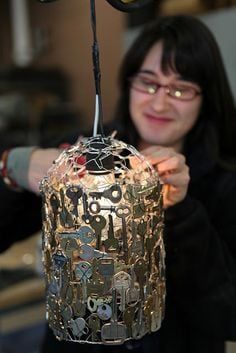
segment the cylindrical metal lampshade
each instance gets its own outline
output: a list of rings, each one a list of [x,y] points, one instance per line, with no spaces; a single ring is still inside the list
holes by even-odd
[[[47,315],[50,326],[58,339],[89,343],[120,344],[129,339],[138,339],[159,329],[164,314],[165,286],[163,233],[163,215],[161,186],[156,171],[135,148],[115,139],[98,136],[82,140],[62,153],[52,166],[40,185],[43,198],[43,253],[47,292]]]

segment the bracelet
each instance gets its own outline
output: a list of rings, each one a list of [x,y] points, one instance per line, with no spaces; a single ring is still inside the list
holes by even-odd
[[[9,154],[11,151],[11,149],[6,149],[2,154],[0,162],[0,175],[2,178],[5,184],[10,188],[15,190],[16,191],[20,191],[21,189],[18,185],[8,174],[7,163]]]

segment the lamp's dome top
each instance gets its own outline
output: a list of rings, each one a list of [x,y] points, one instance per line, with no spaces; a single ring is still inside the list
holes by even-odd
[[[77,183],[88,186],[92,175],[97,175],[104,176],[104,183],[108,174],[113,174],[115,183],[124,183],[141,184],[144,186],[151,183],[152,179],[155,183],[158,178],[157,172],[144,156],[137,151],[134,147],[119,140],[109,137],[104,138],[104,137],[99,136],[81,139],[74,145],[63,151],[59,157],[54,162],[47,174],[46,179],[50,184],[55,186],[59,183],[68,184],[72,185]]]

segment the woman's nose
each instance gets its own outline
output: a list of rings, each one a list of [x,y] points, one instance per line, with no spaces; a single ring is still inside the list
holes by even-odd
[[[151,102],[153,109],[157,110],[155,111],[160,111],[166,109],[167,106],[168,108],[168,103],[169,97],[166,91],[166,88],[164,87],[160,87],[157,91],[152,97],[152,101]]]

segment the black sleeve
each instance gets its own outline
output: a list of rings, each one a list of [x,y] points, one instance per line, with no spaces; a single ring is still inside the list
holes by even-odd
[[[0,248],[0,252],[3,252],[5,250],[15,242],[23,239],[31,235],[35,232],[40,230],[41,226],[41,198],[37,196],[32,193],[26,191],[22,192],[17,192],[11,190],[5,186],[2,180],[0,180]]]
[[[15,242],[26,238],[30,236],[41,229],[42,224],[41,219],[41,197],[27,191],[19,192],[14,191],[8,188],[0,177],[0,252],[2,252],[12,245]],[[43,146],[43,148],[54,147],[58,146],[58,145],[63,142],[75,143],[80,132],[77,132],[72,135],[67,136],[62,140],[54,141]],[[0,154],[4,151],[1,145]]]
[[[210,210],[200,201],[189,196],[182,202],[166,210],[166,221],[165,238],[166,248],[167,288],[170,297],[187,323],[194,329],[208,335],[226,340],[236,339],[236,222],[235,210],[236,190],[235,180],[226,187],[225,183],[221,190],[215,190],[215,194],[209,195],[210,198],[214,198],[214,206]]]

